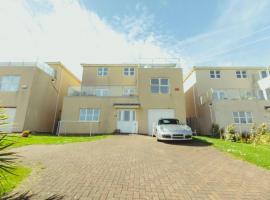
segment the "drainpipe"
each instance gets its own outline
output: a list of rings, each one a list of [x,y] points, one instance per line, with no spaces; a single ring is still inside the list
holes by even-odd
[[[55,127],[57,124],[57,122],[55,122],[58,108],[59,99],[61,88],[62,79],[62,75],[63,69],[61,65],[61,69],[60,78],[59,87],[57,91],[56,89],[57,93],[58,91],[57,96],[55,110],[53,123],[52,132],[53,133],[55,129]]]

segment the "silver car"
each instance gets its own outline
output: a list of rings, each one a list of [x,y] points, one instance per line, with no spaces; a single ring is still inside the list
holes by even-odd
[[[192,140],[192,131],[190,127],[184,124],[180,123],[178,119],[172,118],[164,118],[159,120],[155,128],[154,127],[153,135],[156,136],[157,140],[158,141],[162,140],[166,141],[171,140]]]

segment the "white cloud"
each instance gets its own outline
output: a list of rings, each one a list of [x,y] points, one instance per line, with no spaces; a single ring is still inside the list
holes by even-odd
[[[2,0],[0,3],[0,24],[1,28],[0,35],[0,61],[27,61],[31,60],[48,61],[61,61],[69,67],[77,76],[81,77],[81,71],[79,64],[83,62],[92,63],[111,63],[134,62],[138,61],[138,58],[162,58],[171,57],[172,53],[161,46],[153,32],[139,38],[135,37],[147,28],[140,25],[143,24],[142,17],[139,21],[131,18],[126,18],[125,24],[130,30],[127,34],[118,32],[95,13],[84,8],[75,0],[48,0],[46,8],[51,8],[44,12],[36,12],[37,7],[39,2],[35,0],[28,1],[14,0]],[[42,4],[44,8],[44,1]]]

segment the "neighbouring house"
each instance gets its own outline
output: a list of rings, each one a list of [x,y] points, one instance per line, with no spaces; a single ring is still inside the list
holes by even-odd
[[[220,128],[224,128],[230,124],[234,124],[240,133],[248,132],[254,124],[259,124],[264,122],[270,125],[270,85],[269,72],[266,67],[194,67],[184,80],[185,95],[186,103],[187,121],[190,126],[200,134],[211,134],[210,128],[213,123],[218,124]]]
[[[61,134],[94,134],[120,132],[121,133],[129,133],[152,134],[153,126],[158,119],[164,117],[172,118],[175,117],[185,123],[186,118],[182,76],[182,69],[178,68],[176,64],[88,64],[82,64],[83,70],[82,83],[81,87],[73,87],[69,89],[68,96],[64,98],[61,121],[58,132]]]
[[[34,62],[0,62],[0,107],[3,107],[9,118],[5,121],[9,124],[0,128],[0,132],[20,132],[24,130],[30,130],[36,132],[45,132],[49,133],[56,131],[58,121],[60,120],[63,97],[67,95],[68,87],[75,85],[80,85],[80,81],[59,62],[50,62],[46,63]]]

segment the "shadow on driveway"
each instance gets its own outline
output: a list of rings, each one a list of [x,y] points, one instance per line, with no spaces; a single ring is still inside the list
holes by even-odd
[[[2,200],[29,200],[36,196],[35,194],[30,194],[30,193],[28,190],[27,192],[21,193],[17,193],[0,198]],[[64,199],[64,196],[58,195],[55,194],[50,196],[43,200],[60,200]]]
[[[213,144],[204,140],[201,140],[197,138],[193,138],[192,140],[188,141],[161,141],[161,142],[171,145],[187,146],[201,147],[204,147],[212,145]]]

